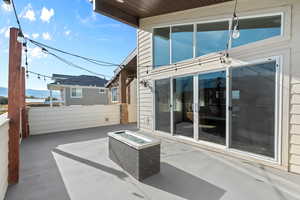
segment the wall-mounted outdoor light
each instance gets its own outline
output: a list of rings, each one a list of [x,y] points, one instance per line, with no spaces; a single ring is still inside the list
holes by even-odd
[[[143,87],[148,88],[152,90],[152,87],[148,80],[141,80],[140,83]]]

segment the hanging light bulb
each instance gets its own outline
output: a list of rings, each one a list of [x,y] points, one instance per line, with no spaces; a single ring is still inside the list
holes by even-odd
[[[240,36],[239,23],[239,19],[235,13],[234,16],[234,20],[232,20],[236,22],[235,23],[232,33],[232,38],[234,39],[238,39]]]
[[[11,1],[9,0],[3,0],[4,3],[8,5],[12,4],[11,3]]]
[[[238,39],[240,36],[240,31],[238,25],[235,25],[232,33],[232,38],[234,39]]]
[[[26,72],[26,78],[28,79],[29,78],[29,74],[27,70]]]
[[[27,51],[27,45],[26,40],[23,44],[23,48],[26,53]]]
[[[40,79],[41,78],[39,74],[38,73],[38,77],[36,78]]]
[[[44,48],[42,48],[42,52],[46,54],[48,53],[48,50]]]
[[[17,41],[22,44],[25,43],[25,39],[23,34],[22,31],[19,31],[17,38]]]

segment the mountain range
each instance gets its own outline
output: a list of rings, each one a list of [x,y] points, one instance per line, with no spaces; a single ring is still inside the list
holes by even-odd
[[[46,98],[50,96],[50,92],[47,90],[40,90],[30,89],[26,89],[26,96],[32,96],[36,98]],[[7,97],[8,95],[8,88],[2,87],[0,87],[0,96],[4,96]],[[60,97],[60,93],[57,91],[53,91],[53,97],[58,98]]]

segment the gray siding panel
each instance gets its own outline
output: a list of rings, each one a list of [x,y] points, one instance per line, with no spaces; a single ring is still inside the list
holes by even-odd
[[[108,104],[108,92],[106,89],[105,93],[101,93],[99,92],[99,88],[83,88],[82,91],[82,98],[71,98],[71,93],[70,95],[71,88],[66,88],[66,103],[65,101],[66,106],[75,105],[93,105]]]

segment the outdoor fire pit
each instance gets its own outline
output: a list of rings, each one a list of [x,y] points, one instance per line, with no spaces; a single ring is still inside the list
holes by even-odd
[[[119,165],[121,167],[135,178],[140,181],[145,179],[155,174],[159,173],[160,169],[160,140],[150,138],[127,130],[122,131],[112,132],[108,133],[109,139],[109,158]]]

